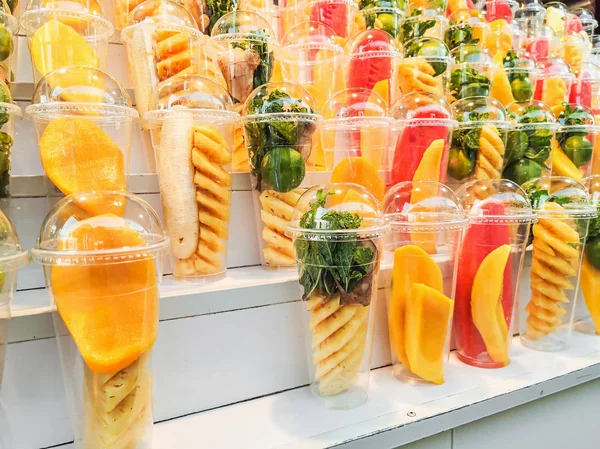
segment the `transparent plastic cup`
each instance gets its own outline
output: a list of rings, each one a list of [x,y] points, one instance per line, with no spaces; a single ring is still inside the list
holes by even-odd
[[[585,8],[577,8],[573,9],[569,9],[569,13],[567,16],[566,28],[568,32],[579,32],[583,31],[591,37],[598,25],[598,21],[595,18],[593,12]]]
[[[513,49],[518,48],[516,44],[519,40],[512,23],[504,19],[497,19],[489,24],[489,31],[486,35],[483,41],[484,46],[488,49],[496,62]]]
[[[536,0],[521,3],[521,7],[514,12],[514,20],[517,24],[520,30],[525,31],[538,29],[543,26],[546,13],[545,9],[542,4]]]
[[[563,103],[569,101],[570,89],[575,77],[571,71],[569,65],[563,60],[559,58],[545,58],[537,61],[536,68],[538,73],[536,79],[536,86],[534,94],[534,99],[544,103],[551,108],[555,116],[559,115],[563,108]]]
[[[281,16],[282,28],[282,35],[284,36],[290,32],[294,28],[304,22],[311,21],[311,0],[286,0],[285,4],[282,8]],[[324,26],[328,26],[320,22],[317,20],[315,21]]]
[[[575,302],[579,292],[581,263],[590,221],[597,216],[596,208],[592,203],[585,187],[579,182],[567,177],[546,177],[532,180],[522,187],[528,193],[532,206],[538,217],[538,222],[532,227],[533,239],[533,249],[530,282],[531,295],[519,303],[520,338],[523,345],[535,350],[546,351],[558,351],[568,347],[574,318]]]
[[[600,128],[596,123],[592,111],[584,106],[576,104],[568,104],[558,119],[560,126],[556,132],[552,156],[553,175],[570,177],[576,180],[580,180],[584,177],[591,175],[592,169],[594,148],[600,135]]]
[[[355,19],[358,31],[373,29],[383,30],[395,38],[399,36],[401,32],[401,26],[404,16],[404,12],[397,4],[397,2],[388,2],[394,6],[380,6],[363,8],[358,13]]]
[[[326,104],[323,110],[324,119],[319,128],[326,170],[332,183],[352,183],[360,185],[369,191],[379,201],[383,200],[388,179],[388,157],[393,138],[390,132],[391,122],[385,101],[380,97],[364,89],[347,89],[332,96]]]
[[[331,28],[344,42],[355,34],[357,30],[357,26],[355,19],[358,12],[358,4],[352,0],[312,0],[310,3],[310,13],[309,20],[321,23]]]
[[[591,43],[588,37],[584,32],[583,36],[581,33],[570,32],[565,34],[561,39],[559,55],[565,62],[571,66],[575,66],[580,64],[588,59],[591,51]]]
[[[102,200],[111,200],[116,207],[124,205],[121,214],[86,215],[81,213],[88,201],[93,201],[97,193],[74,194],[59,201],[45,218],[37,245],[32,251],[33,259],[43,265],[47,288],[55,311],[53,318],[76,447],[105,448],[124,443],[125,447],[151,448],[153,419],[153,374],[150,362],[152,348],[158,334],[159,304],[159,286],[162,275],[162,256],[168,252],[169,242],[156,212],[144,201],[129,193],[103,191]]]
[[[546,11],[545,20],[545,24],[551,28],[558,36],[562,36],[565,31],[568,12],[565,4],[561,2],[553,1],[544,4]]]
[[[360,186],[342,183],[314,186],[299,199],[286,232],[293,240],[299,275],[299,282],[303,290],[303,305],[302,322],[304,329],[311,391],[318,397],[328,409],[351,409],[365,402],[368,394],[373,323],[383,236],[387,230],[378,202],[373,196]],[[315,258],[314,253],[328,252],[331,257]],[[341,227],[338,217],[352,221]],[[349,258],[342,256],[342,252],[356,255]],[[326,213],[329,219],[321,219]]]
[[[86,4],[77,1],[41,0],[30,0],[20,20],[20,27],[25,31],[28,41],[35,85],[45,76],[51,72],[69,66],[87,66],[105,70],[108,50],[108,41],[114,30],[112,25],[106,18],[103,10],[99,3],[95,1]]]
[[[9,219],[0,211],[0,255],[0,392],[2,388],[2,380],[8,342],[8,325],[11,314],[11,303],[16,289],[17,271],[28,264],[29,258],[28,252],[21,247],[19,243],[19,239],[16,231]]]
[[[486,42],[490,27],[482,13],[475,9],[470,9],[460,9],[452,13],[448,18],[449,22],[449,26],[445,32],[444,40],[449,49],[451,50],[463,44],[480,43]]]
[[[521,7],[517,1],[509,0],[488,0],[481,2],[480,7],[486,19],[490,24],[499,20],[504,20],[507,24],[512,24],[516,12]]]
[[[388,105],[393,103],[400,96],[400,82],[398,78],[398,65],[402,55],[392,37],[383,30],[367,30],[356,34],[346,43],[345,49],[346,53],[343,57],[343,71],[344,80],[343,85],[347,88],[361,88],[374,92],[383,97]]]
[[[270,0],[240,0],[237,10],[242,11],[247,11],[258,15],[265,19],[269,24],[274,33],[273,36],[279,41],[285,33],[283,25],[283,8],[278,4]]]
[[[407,0],[407,4],[406,10],[408,15],[416,15],[415,12],[418,11],[425,12],[427,11],[444,16],[448,10],[449,6],[450,6],[448,0]]]
[[[308,91],[299,85],[288,83],[271,83],[260,87],[252,92],[245,103],[242,120],[249,161],[257,229],[260,229],[259,243],[262,265],[274,268],[283,268],[295,266],[292,240],[285,233],[285,228],[290,221],[292,212],[301,195],[313,184],[306,170],[306,161],[310,154],[314,134],[321,118],[315,111],[316,107],[314,100]]]
[[[397,184],[387,193],[383,203],[386,223],[390,225],[391,231],[384,242],[384,258],[393,260],[391,289],[386,290],[389,334],[394,377],[412,383],[444,384],[444,370],[449,351],[456,282],[456,268],[463,232],[468,222],[456,197],[448,187],[435,181],[410,181]]]
[[[456,192],[459,202],[469,218],[469,227],[465,232],[458,264],[453,334],[458,358],[466,364],[484,368],[500,368],[509,364],[512,337],[516,328],[515,313],[524,259],[531,224],[536,220],[526,193],[512,181],[496,179],[492,180],[475,180],[462,185]]]
[[[8,201],[11,197],[10,188],[10,175],[12,163],[12,148],[14,143],[15,131],[15,121],[21,118],[22,115],[20,107],[10,102],[0,103],[0,208],[8,210]]]
[[[432,37],[437,39],[444,40],[445,32],[449,25],[446,17],[437,9],[417,9],[409,9],[409,11],[404,18],[401,25],[401,32],[399,36],[400,40],[403,44],[411,40],[423,37]]]
[[[546,105],[538,101],[533,100],[529,102],[516,102],[507,106],[508,116],[513,120],[507,136],[505,158],[505,165],[502,178],[510,180],[520,185],[532,179],[551,175],[552,165],[552,150],[554,145],[555,133],[559,126],[551,109]]]
[[[509,51],[503,59],[501,66],[494,71],[490,95],[502,103],[505,107],[516,101],[530,101],[533,97],[535,86],[536,77],[535,62],[532,56],[523,50],[518,51]]]
[[[592,62],[583,62],[570,68],[576,77],[571,86],[569,101],[570,103],[582,105],[590,109],[596,114],[600,111],[600,66]]]
[[[173,273],[176,279],[200,283],[220,279],[226,273],[231,199],[231,159],[236,125],[240,116],[233,111],[233,103],[225,90],[212,80],[196,75],[179,75],[159,84],[152,101],[152,110],[145,115],[150,126],[152,141],[155,153],[166,230],[171,240],[171,254],[173,262]]]
[[[152,95],[159,83],[179,74],[199,73],[204,66],[205,60],[200,49],[204,40],[190,12],[180,4],[167,0],[147,0],[135,8],[131,13],[128,26],[120,32],[127,50],[130,75],[135,93],[136,107],[142,119],[149,108]],[[149,125],[142,120],[143,129],[147,129]]]
[[[581,264],[580,283],[580,293],[575,308],[574,329],[579,332],[592,335],[600,335],[600,218],[596,217],[591,220],[587,237],[585,249]],[[600,175],[595,175],[584,179],[582,183],[586,186],[592,202],[600,216]]]
[[[536,60],[540,60],[546,58],[558,56],[560,49],[560,40],[549,26],[541,26],[536,28],[528,28],[524,29],[525,36],[524,41],[524,49],[532,55]]]
[[[406,42],[404,49],[404,56],[398,65],[398,78],[400,85],[400,90],[402,94],[406,94],[414,92],[419,92],[435,94],[441,96],[447,96],[448,78],[448,70],[451,61],[448,47],[441,40],[433,38],[425,37]]]
[[[19,26],[18,20],[7,12],[0,11],[0,79],[8,85],[15,80],[14,73],[17,73],[17,50],[18,48],[17,37]]]
[[[446,178],[449,151],[452,138],[452,133],[457,124],[452,118],[452,113],[449,105],[443,98],[432,94],[418,93],[412,93],[404,96],[392,107],[391,114],[393,118],[392,131],[395,142],[390,151],[389,161],[390,179],[390,186],[407,181],[432,181],[445,182]]]
[[[448,185],[454,189],[460,185],[472,180],[483,180],[487,179],[498,180],[502,178],[506,152],[506,141],[509,125],[504,107],[496,100],[486,97],[474,97],[457,101],[452,106],[454,118],[458,121],[458,126],[453,132],[448,161]]]
[[[26,108],[26,112],[33,120],[42,164],[47,181],[48,197],[51,203],[64,194],[109,190],[126,191],[133,124],[138,116],[137,110],[133,109],[128,95],[120,84],[106,73],[90,67],[67,67],[47,74],[38,84],[33,96],[33,104]],[[118,213],[112,210],[113,203],[100,201],[87,212],[96,214],[102,211]]]
[[[490,52],[486,49],[476,44],[463,44],[451,51],[450,54],[454,61],[451,65],[450,69],[449,94],[449,101],[451,102],[465,98],[490,95],[490,88],[495,68]]]

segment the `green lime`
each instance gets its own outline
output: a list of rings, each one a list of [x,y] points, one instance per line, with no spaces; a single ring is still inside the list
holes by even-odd
[[[261,164],[260,173],[264,182],[272,189],[278,192],[288,192],[298,187],[304,178],[306,169],[304,160],[301,154],[293,148],[287,147],[276,147],[266,153]]]
[[[385,31],[394,37],[396,36],[397,32],[397,25],[398,23],[395,16],[392,14],[386,13],[382,13],[377,15],[375,22],[375,28]]]
[[[530,100],[534,93],[533,89],[533,85],[526,79],[514,79],[510,84],[513,96],[516,101],[525,101]]]
[[[583,166],[590,162],[593,152],[593,147],[590,141],[585,136],[579,135],[572,135],[565,140],[562,145],[563,150],[565,153],[577,167]]]
[[[594,268],[600,269],[600,236],[586,243],[586,254],[589,261]]]
[[[458,147],[454,147],[449,150],[448,173],[449,175],[456,180],[463,180],[472,174],[475,167],[475,161],[470,159],[462,148]]]
[[[10,33],[6,28],[6,27],[0,24],[0,61],[5,61],[9,57],[13,50],[13,41],[12,37]]]
[[[503,175],[504,178],[511,180],[520,185],[531,179],[542,176],[543,166],[537,162],[529,159],[521,159],[511,164],[504,170]]]

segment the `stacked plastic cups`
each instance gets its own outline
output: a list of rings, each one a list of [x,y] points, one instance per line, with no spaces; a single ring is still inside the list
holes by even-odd
[[[444,14],[445,6],[437,4],[433,1],[425,1],[418,4],[410,4],[402,23],[399,38],[403,44],[411,40],[423,37],[431,37],[444,40],[445,33],[448,26],[448,21]]]
[[[490,95],[490,88],[495,68],[491,55],[488,50],[476,44],[463,44],[451,51],[451,55],[453,62],[450,69],[449,98],[450,103],[464,98]]]
[[[530,101],[533,97],[536,78],[536,63],[532,56],[523,50],[516,52],[508,52],[501,62],[499,67],[494,72],[490,95],[502,103],[505,107],[516,101]]]
[[[575,77],[571,71],[569,65],[563,60],[559,58],[545,58],[543,59],[538,59],[536,66],[537,70],[536,85],[534,95],[534,99],[542,102],[551,108],[555,116],[558,117],[563,109],[563,103],[569,101],[569,95],[571,87]]]
[[[423,37],[406,42],[404,48],[404,58],[399,62],[398,69],[398,79],[402,94],[407,94],[415,92],[431,93],[439,96],[446,97],[448,84],[448,69],[450,65],[450,60],[449,49],[441,40],[428,37]]]
[[[379,29],[386,32],[396,39],[400,34],[402,21],[404,17],[404,9],[397,0],[385,1],[371,3],[367,2],[361,2],[361,6],[364,3],[368,5],[360,10],[355,20],[357,24],[358,30],[373,29]]]

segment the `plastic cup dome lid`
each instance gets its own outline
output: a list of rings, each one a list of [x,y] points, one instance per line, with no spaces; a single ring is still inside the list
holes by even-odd
[[[572,71],[578,79],[583,80],[588,80],[594,82],[600,82],[600,67],[598,64],[591,62],[582,62],[581,64],[570,67]]]
[[[429,60],[450,60],[450,51],[447,45],[442,40],[431,37],[419,37],[411,40],[405,43],[404,50],[404,58],[413,57],[423,57]]]
[[[538,59],[536,66],[538,73],[537,77],[541,79],[554,78],[570,79],[575,77],[574,76],[567,62],[560,58],[554,57]]]
[[[168,25],[172,25],[198,29],[198,27],[191,13],[181,4],[177,2],[169,0],[145,0],[137,6],[131,11],[128,23],[130,25],[134,25],[142,23],[158,23]]]
[[[72,194],[62,199],[50,210],[42,225],[38,242],[32,252],[33,259],[45,265],[102,265],[135,261],[159,257],[169,252],[169,239],[159,217],[149,204],[137,196],[127,192],[116,192],[104,191],[98,192]],[[88,239],[90,227],[98,233],[98,239]],[[98,240],[106,243],[99,248]],[[88,231],[87,235],[82,233],[82,228]]]
[[[214,25],[211,32],[211,36],[220,40],[241,39],[260,42],[275,42],[274,38],[275,34],[267,20],[257,14],[246,11],[232,11],[222,16]]]
[[[583,180],[582,182],[587,189],[589,194],[591,198],[592,203],[600,210],[600,175],[591,175]]]
[[[112,120],[117,116],[131,119],[139,117],[137,111],[132,107],[130,98],[126,91],[115,79],[105,72],[95,68],[83,66],[71,66],[52,71],[40,80],[35,89],[31,105],[26,108],[26,113],[35,118],[54,118],[60,115],[99,115]]]
[[[442,232],[463,229],[468,225],[468,221],[457,198],[450,188],[443,184],[435,181],[408,181],[399,183],[392,187],[385,196],[383,202],[383,207],[385,222],[389,224],[392,231],[408,232],[413,231],[428,233]]]
[[[324,24],[314,21],[307,21],[299,24],[290,29],[283,37],[281,43],[281,48],[302,48],[319,49],[323,48],[341,52],[344,50],[336,42],[337,35],[331,28]]]
[[[387,233],[389,229],[385,222],[379,203],[371,193],[363,187],[356,184],[346,183],[334,183],[325,185],[317,185],[307,190],[300,198],[292,213],[291,219],[286,231],[286,235],[296,238],[331,241],[342,240],[346,241],[350,239],[358,240],[381,237]]]
[[[324,121],[321,125],[323,128],[345,126],[351,127],[380,124],[387,126],[391,122],[385,100],[378,94],[368,89],[362,88],[350,88],[338,92],[329,98],[323,107],[322,112]]]
[[[530,53],[523,49],[515,51],[509,51],[502,61],[505,70],[516,69],[514,70],[523,69],[534,69],[536,66],[536,62],[534,56]]]
[[[411,1],[408,2],[407,12],[407,16],[414,16],[419,13],[423,15],[437,15],[445,19],[444,15],[446,8],[446,1],[426,0],[420,0],[415,2]]]
[[[484,15],[489,22],[502,18],[506,19],[504,12],[501,13],[499,18],[495,16],[490,19],[486,16],[489,14],[493,14],[497,15],[496,8],[500,5],[504,6],[505,5],[509,7],[512,15],[514,16],[515,12],[519,9],[519,2],[512,0],[488,0],[480,7]]]
[[[246,100],[242,113],[242,119],[246,121],[252,121],[261,120],[267,122],[275,117],[284,117],[295,120],[308,121],[314,122],[318,121],[322,118],[315,112],[317,108],[313,97],[305,88],[297,84],[281,82],[282,83],[271,83],[260,86],[253,91]]]
[[[459,122],[459,126],[468,125],[473,125],[485,123],[492,124],[497,127],[507,127],[508,125],[506,114],[506,110],[500,102],[494,99],[487,97],[471,97],[456,101],[452,105],[452,109],[455,119]]]
[[[464,8],[466,9],[460,9],[451,14],[448,18],[450,23],[450,27],[458,27],[465,24],[472,25],[477,25],[488,28],[488,24],[485,17],[483,13],[475,9]]]
[[[594,29],[598,26],[598,22],[595,18],[592,12],[585,8],[575,8],[568,11],[579,19],[584,29]]]
[[[577,132],[578,130],[587,133],[594,131],[600,131],[600,127],[596,126],[596,120],[591,109],[583,105],[577,104],[567,104],[561,113],[558,118],[558,122],[560,125],[560,132]]]
[[[560,176],[549,176],[547,177],[535,178],[525,183],[522,187],[527,193],[533,209],[539,217],[564,217],[565,215],[574,218],[594,218],[598,215],[596,209],[592,204],[590,196],[585,186],[581,183],[571,178]]]
[[[450,55],[454,60],[456,64],[467,64],[472,63],[493,65],[493,58],[488,49],[482,47],[477,44],[462,44],[450,51]]]
[[[530,100],[532,101],[517,102],[513,102],[506,107],[508,117],[514,124],[521,125],[542,125],[555,124],[556,120],[552,109],[544,103],[536,100]]]
[[[384,56],[400,56],[401,54],[392,36],[383,30],[375,29],[371,29],[362,31],[356,34],[348,40],[344,48],[347,54],[352,58],[366,58]]]
[[[11,35],[17,33],[19,29],[19,23],[17,19],[8,12],[0,11],[0,23],[8,30]]]
[[[536,217],[530,203],[526,192],[514,182],[506,180],[481,179],[483,180],[474,180],[460,186],[455,193],[470,223],[503,224],[532,223],[536,221]]]
[[[391,115],[400,125],[421,126],[434,126],[438,124],[441,126],[456,126],[457,122],[453,118],[451,107],[443,97],[429,93],[412,92],[401,97],[391,108]]]
[[[0,211],[0,272],[14,271],[27,265],[29,260],[29,256],[28,251],[22,248],[19,242],[18,234],[11,221]]]
[[[194,74],[185,74],[172,77],[160,83],[154,92],[151,100],[152,110],[146,113],[143,118],[149,122],[161,121],[170,116],[178,114],[191,114],[196,118],[204,118],[209,119],[214,123],[230,122],[239,120],[239,115],[234,110],[233,101],[225,89],[212,79]]]
[[[85,22],[87,27],[93,27],[95,36],[109,38],[114,33],[114,27],[107,18],[99,0],[29,0],[25,11],[22,15],[20,22],[21,27],[29,34],[33,34],[43,23],[38,19],[42,16],[49,18],[79,20]]]

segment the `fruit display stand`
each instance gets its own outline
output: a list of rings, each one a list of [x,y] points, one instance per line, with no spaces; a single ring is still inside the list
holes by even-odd
[[[324,409],[309,393],[302,327],[298,316],[302,308],[296,271],[266,271],[261,266],[249,174],[233,173],[228,270],[225,279],[202,286],[177,283],[167,274],[160,287],[161,301],[159,336],[153,351],[155,383],[154,449],[221,448],[317,448],[392,449],[424,438],[409,449],[475,449],[485,444],[486,449],[534,447],[561,448],[567,445],[585,447],[592,439],[600,380],[600,340],[575,332],[568,350],[558,353],[535,352],[524,348],[516,337],[513,341],[510,366],[492,371],[465,366],[451,352],[446,385],[416,387],[397,381],[392,375],[385,307],[385,291],[390,281],[390,262],[383,260],[375,311],[371,378],[367,403],[353,410],[343,412]],[[72,448],[73,437],[47,293],[41,266],[32,265],[20,271],[9,329],[9,343],[0,401],[0,443],[11,449]],[[32,121],[16,121],[11,187],[11,214],[24,248],[34,247],[48,203]],[[161,214],[160,199],[153,154],[134,130],[128,190],[139,194]],[[18,104],[24,109],[34,93],[26,36],[19,36],[19,65],[11,89]],[[108,72],[130,89],[125,48],[116,32],[108,45]],[[528,297],[531,259],[526,257],[519,298]],[[110,21],[112,12],[110,1],[102,3]],[[168,263],[164,272],[172,273]]]

